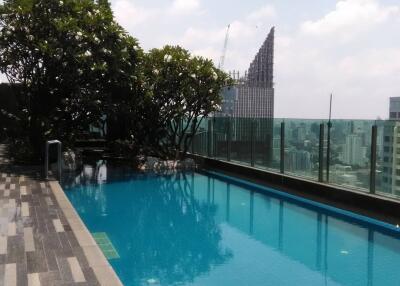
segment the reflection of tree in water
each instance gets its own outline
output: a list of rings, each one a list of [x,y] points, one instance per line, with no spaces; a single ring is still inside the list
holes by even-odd
[[[205,203],[199,203],[194,198],[186,177],[182,172],[175,175],[151,178],[157,182],[151,190],[144,192],[135,192],[141,207],[132,209],[137,220],[132,221],[129,228],[133,231],[129,234],[131,243],[129,256],[134,258],[134,265],[129,276],[134,277],[138,284],[141,277],[145,280],[151,278],[158,280],[162,285],[192,281],[196,276],[208,272],[213,265],[221,264],[233,256],[229,250],[221,248],[221,231],[214,219],[216,207]]]
[[[112,262],[117,264],[133,266],[128,269],[124,267],[120,267],[124,277],[128,277],[136,285],[147,284],[147,279],[154,279],[162,285],[167,285],[192,281],[196,277],[207,272],[215,265],[221,264],[232,257],[231,251],[223,248],[220,244],[222,238],[220,229],[215,221],[216,205],[201,203],[194,198],[193,194],[194,190],[190,183],[191,177],[190,173],[172,172],[167,172],[168,175],[159,175],[152,173],[135,173],[130,169],[109,167],[107,171],[107,182],[122,182],[127,179],[134,180],[129,193],[129,199],[132,203],[122,201],[124,198],[115,198],[118,203],[109,204],[112,196],[117,194],[103,192],[103,185],[98,183],[95,170],[97,164],[93,164],[93,172],[88,172],[83,169],[64,181],[64,187],[74,188],[69,195],[72,200],[79,201],[78,208],[81,213],[90,210],[90,214],[98,214],[107,213],[106,217],[99,218],[104,226],[103,230],[113,229],[107,232],[116,245],[121,245],[124,249],[118,249],[121,258]],[[124,217],[134,218],[130,221],[123,222]],[[126,204],[119,209],[118,204]],[[127,240],[131,245],[125,245]]]

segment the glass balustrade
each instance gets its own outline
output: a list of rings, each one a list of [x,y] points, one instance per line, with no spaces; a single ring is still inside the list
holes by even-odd
[[[270,171],[344,187],[396,198],[400,196],[400,122],[379,120],[332,120],[329,124],[328,120],[308,119],[297,119],[239,118],[217,117],[205,119],[202,123],[195,136],[190,149],[192,153]]]

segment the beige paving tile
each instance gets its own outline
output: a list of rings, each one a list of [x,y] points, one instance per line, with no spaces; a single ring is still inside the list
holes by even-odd
[[[0,255],[5,254],[7,254],[7,236],[0,235]]]
[[[11,178],[10,177],[6,177],[6,183],[10,183],[11,182]]]
[[[28,286],[39,286],[41,285],[39,277],[39,273],[31,273],[29,274],[28,275]]]
[[[35,248],[33,235],[33,231],[31,227],[26,227],[28,228],[24,228],[24,237],[25,251],[28,252],[35,251]]]
[[[25,182],[25,176],[20,176],[19,179],[19,183]]]
[[[6,264],[5,267],[4,281],[4,285],[9,286],[15,286],[17,283],[16,274],[16,264],[14,263],[10,264]]]
[[[16,234],[16,223],[14,222],[9,222],[8,225],[8,236],[15,236]]]
[[[4,195],[3,193],[4,197],[9,197],[10,193],[10,190],[9,189],[5,189],[4,191]]]
[[[45,197],[45,202],[46,200],[47,205],[51,206],[54,205],[54,204],[51,198],[49,197]]]
[[[98,267],[93,267],[93,270],[96,276],[99,281],[100,285],[105,286],[123,286],[113,270],[110,266],[102,266]]]
[[[16,188],[16,184],[10,184],[10,190],[15,190]]]
[[[75,210],[71,208],[72,209],[68,208],[67,209],[63,209],[64,214],[67,219],[78,219],[78,216]]]
[[[103,254],[97,245],[92,245],[94,246],[85,246],[84,245],[83,250],[87,259],[89,263],[89,266],[93,267],[98,266],[109,266],[109,265]]]
[[[74,233],[78,241],[78,242],[82,247],[87,246],[95,246],[96,244],[95,240],[93,238],[88,231],[84,230],[80,230],[76,231],[74,229]]]
[[[27,195],[27,190],[26,186],[20,186],[20,194],[23,195]]]
[[[63,232],[65,231],[63,226],[60,220],[58,219],[53,219],[53,224],[55,228],[56,232]]]
[[[100,285],[111,286],[122,286],[121,282],[110,265],[93,238],[81,220],[79,216],[70,202],[67,198],[59,183],[55,181],[49,182],[50,188],[49,190],[52,192],[61,208],[76,237],[79,244],[82,248],[85,256],[90,266],[91,266]]]
[[[69,264],[73,278],[74,282],[85,282],[86,280],[83,273],[78,261],[76,257],[68,257],[67,260]]]
[[[8,208],[16,208],[16,204],[15,199],[9,199],[8,204]]]
[[[29,206],[28,202],[22,202],[21,205],[21,215],[22,217],[26,217],[30,216]]]
[[[4,190],[5,188],[5,184],[0,184],[0,190]]]

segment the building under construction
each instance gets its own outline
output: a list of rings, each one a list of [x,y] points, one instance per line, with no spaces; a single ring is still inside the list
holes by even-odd
[[[231,72],[231,77],[235,80],[236,84],[232,87],[227,88],[223,90],[223,100],[221,110],[217,115],[219,117],[233,117],[256,118],[274,118],[274,79],[273,75],[274,45],[274,26],[270,31],[266,39],[251,64],[247,72],[241,78],[238,72]]]
[[[239,73],[234,71],[230,73],[235,82],[235,86],[223,89],[221,111],[216,114],[216,123],[215,130],[219,129],[221,134],[228,124],[230,124],[232,140],[232,150],[237,150],[237,153],[245,156],[250,142],[252,147],[259,151],[259,158],[254,158],[261,163],[268,163],[271,159],[273,131],[274,105],[274,79],[273,72],[274,68],[273,64],[274,56],[274,34],[275,30],[273,26],[267,37],[244,76],[240,76]]]

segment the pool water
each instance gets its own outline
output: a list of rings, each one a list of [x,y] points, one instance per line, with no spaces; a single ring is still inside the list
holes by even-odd
[[[400,236],[396,231],[297,200],[264,188],[245,184],[228,177],[216,174],[188,172],[167,175],[143,174],[131,174],[97,182],[64,185],[65,192],[90,231],[98,236],[108,237],[106,241],[117,253],[108,260],[125,286],[141,285],[290,285],[384,285],[400,285]]]

